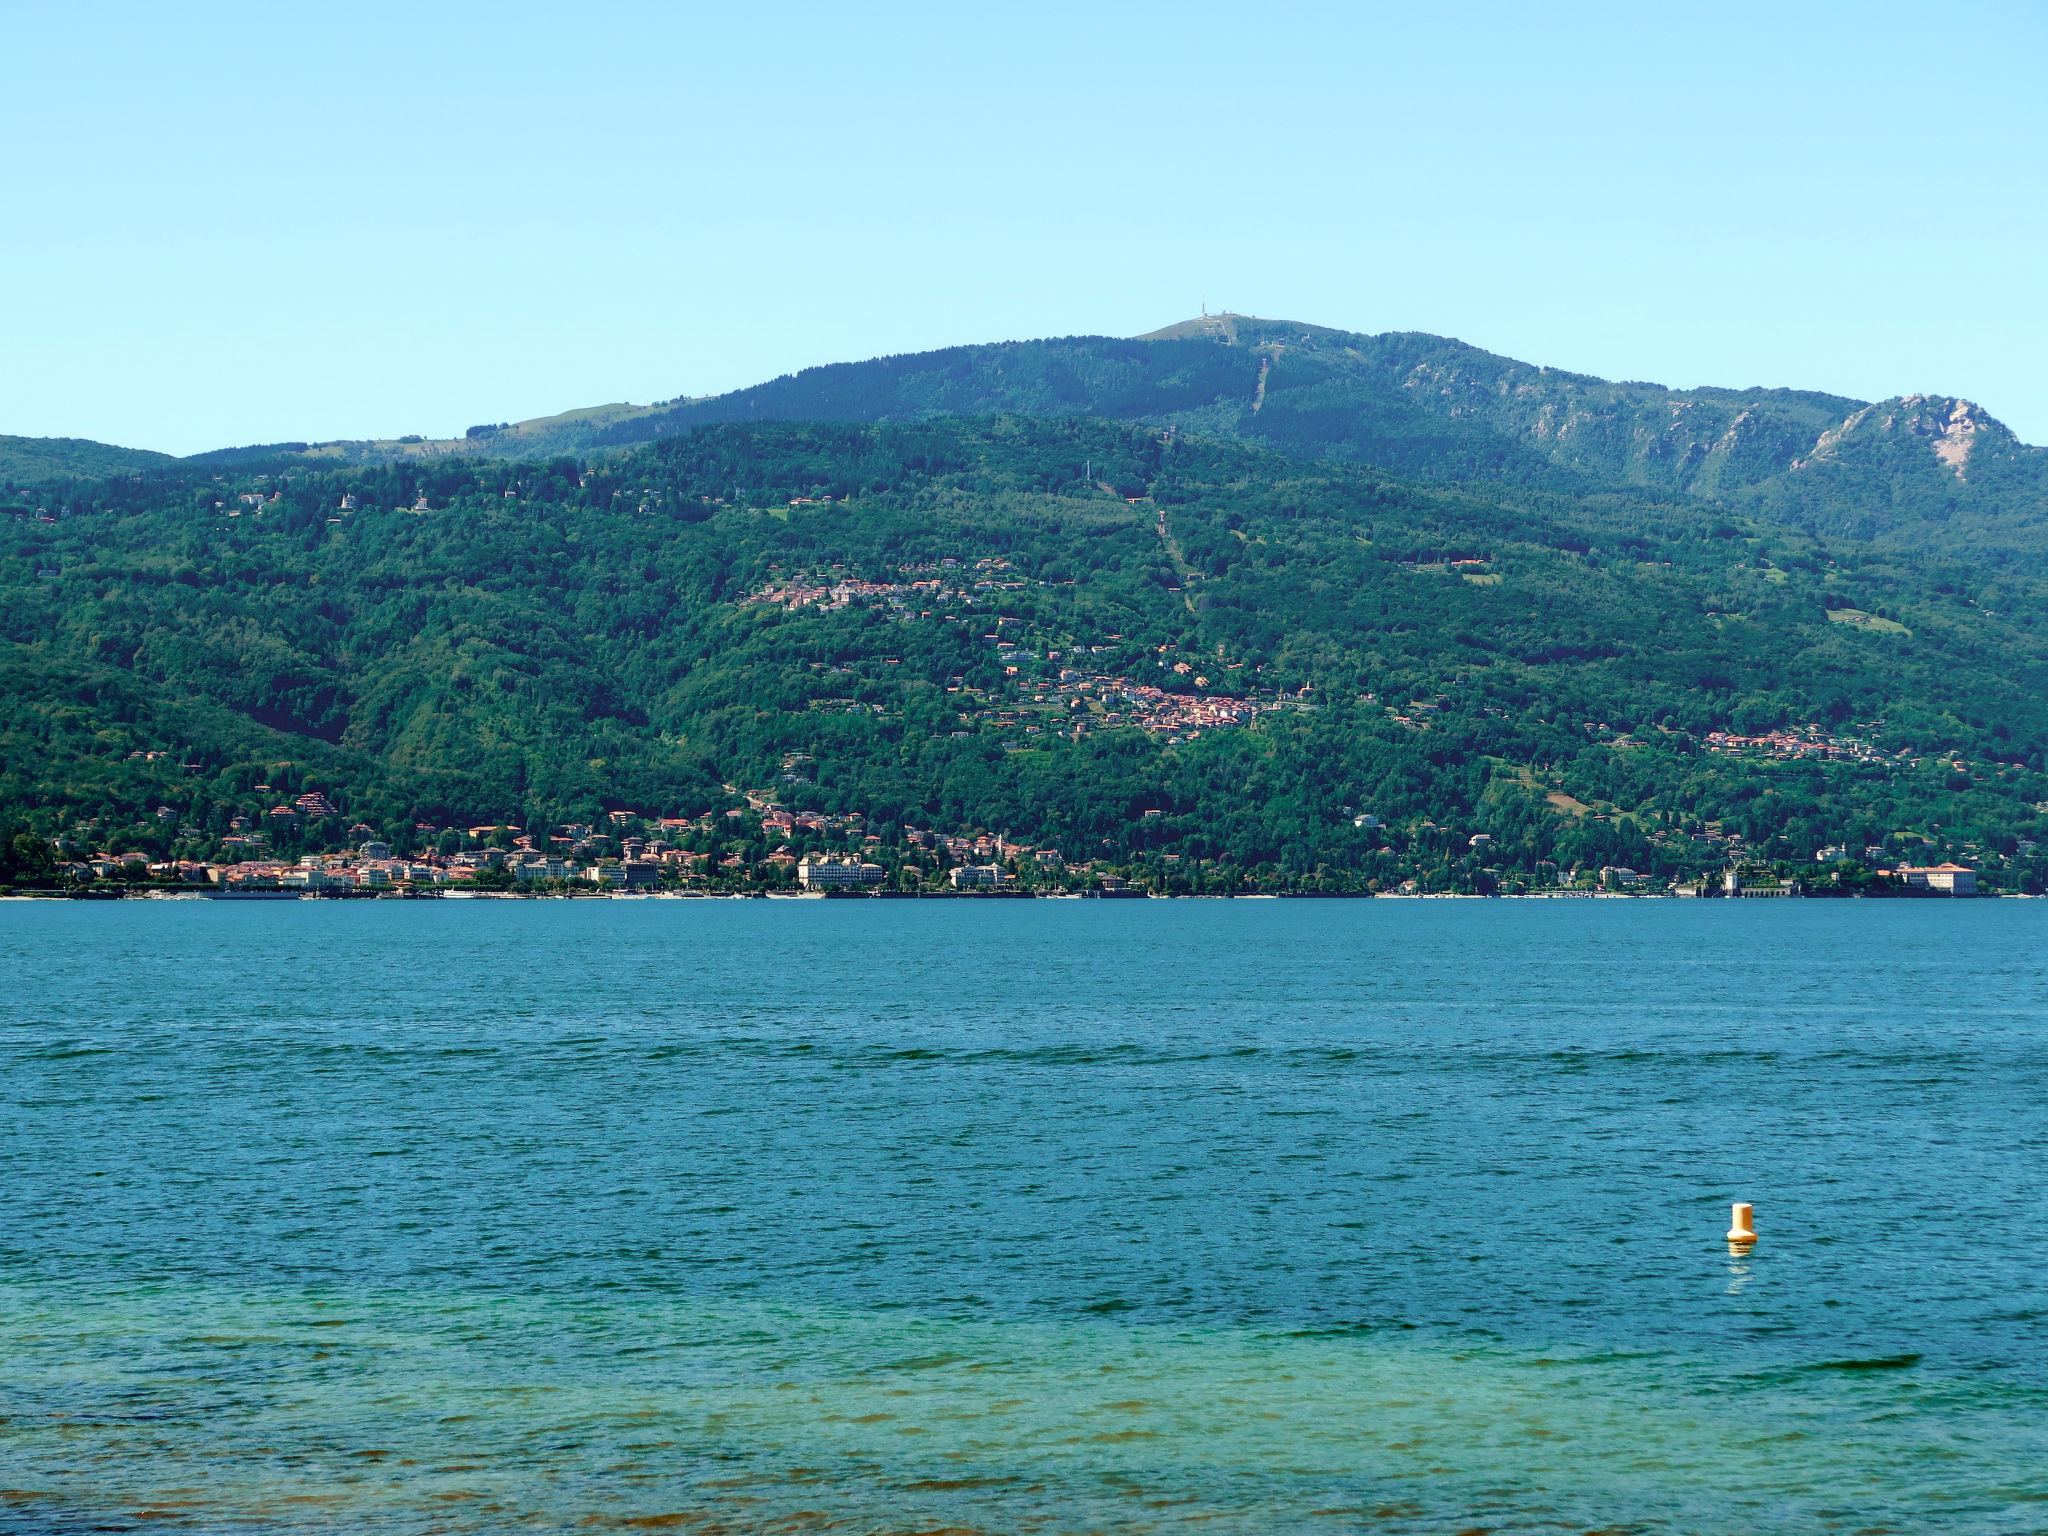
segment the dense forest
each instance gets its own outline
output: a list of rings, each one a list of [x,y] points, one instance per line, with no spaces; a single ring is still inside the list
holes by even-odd
[[[1215,888],[1362,889],[1400,882],[1482,891],[1545,866],[1624,867],[1668,876],[1754,860],[1971,858],[1994,884],[2036,886],[2048,780],[2048,649],[2041,589],[2022,568],[1901,553],[1639,487],[1587,488],[1537,473],[1441,484],[1192,432],[1054,412],[891,423],[714,423],[632,447],[526,461],[455,455],[327,466],[291,452],[20,486],[0,499],[0,804],[13,823],[70,843],[203,850],[269,799],[314,787],[394,844],[452,826],[594,822],[611,810],[694,817],[750,791],[872,824],[1005,832],[1114,869],[1177,868]]]

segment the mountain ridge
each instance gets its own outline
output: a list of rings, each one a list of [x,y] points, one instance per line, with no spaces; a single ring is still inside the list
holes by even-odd
[[[1914,546],[1961,546],[1997,558],[2048,560],[2048,450],[2027,444],[1984,408],[1961,396],[1915,393],[1874,401],[1782,386],[1672,388],[1658,383],[1610,380],[1504,356],[1454,338],[1423,332],[1368,333],[1226,313],[1194,317],[1132,338],[1077,336],[973,344],[815,366],[718,395],[584,408],[522,422],[474,427],[464,438],[290,443],[196,455],[189,462],[246,463],[268,457],[335,464],[607,452],[720,423],[795,420],[905,422],[950,415],[1083,415],[1263,442],[1299,457],[1357,461],[1420,479],[1519,483],[1566,491],[1626,486],[1740,510],[1807,529]],[[92,457],[78,440],[0,440],[0,479],[30,479],[21,469]],[[171,462],[106,448],[110,473]]]
[[[431,438],[415,434],[396,438],[295,440],[204,450],[182,455],[76,437],[0,436],[0,448],[26,451],[30,445],[97,450],[156,463],[199,463],[226,456],[284,450],[309,453],[357,448],[489,449],[490,456],[564,427],[604,425],[645,417],[667,409],[698,407],[759,391],[780,382],[832,370],[867,368],[956,353],[1084,342],[1211,340],[1238,347],[1237,326],[1257,327],[1260,338],[1253,346],[1278,344],[1269,333],[1283,333],[1291,339],[1409,341],[1451,349],[1561,383],[1652,391],[1683,400],[1779,400],[1836,409],[1843,419],[1883,405],[1915,406],[1931,400],[1959,406],[2024,449],[2048,453],[2048,446],[2028,444],[1976,400],[1918,390],[1872,400],[1786,385],[1719,385],[1673,386],[1650,380],[1622,380],[1514,358],[1446,334],[1421,331],[1354,332],[1310,323],[1220,312],[1191,318],[1126,338],[1091,333],[962,344],[916,352],[878,354],[863,360],[815,364],[777,378],[705,396],[682,396],[645,405],[626,401],[579,407],[481,429],[464,438]]]

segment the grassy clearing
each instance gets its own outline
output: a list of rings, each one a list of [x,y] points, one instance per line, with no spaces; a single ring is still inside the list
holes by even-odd
[[[1910,635],[1911,631],[1903,624],[1868,612],[1851,608],[1828,610],[1828,618],[1832,622],[1880,633]]]

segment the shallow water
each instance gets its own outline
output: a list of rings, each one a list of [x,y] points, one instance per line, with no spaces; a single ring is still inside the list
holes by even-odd
[[[779,1531],[2048,1530],[2048,906],[2029,903],[491,903],[9,904],[0,910],[0,1300],[0,1528],[454,1532],[593,1528]],[[1732,1199],[1754,1199],[1763,1241],[1738,1258],[1720,1240]]]

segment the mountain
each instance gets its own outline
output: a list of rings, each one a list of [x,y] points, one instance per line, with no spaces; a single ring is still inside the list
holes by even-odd
[[[1618,383],[1505,358],[1451,339],[1419,333],[1361,334],[1225,314],[1188,321],[1128,342],[1088,337],[970,347],[817,368],[729,394],[653,410],[593,432],[591,446],[642,441],[716,422],[811,419],[883,421],[998,410],[1096,415],[1256,440],[1297,455],[1357,461],[1432,480],[1525,483],[1562,491],[1625,485],[1743,510],[1801,527],[1920,548],[1944,546],[2036,562],[2048,557],[2048,451],[2022,444],[2005,426],[1963,399],[1914,395],[1876,403],[1782,388],[1671,390],[1656,384]]]
[[[690,822],[691,848],[737,879],[788,880],[770,857],[815,835],[762,819],[773,801],[828,820],[914,881],[934,867],[910,828],[1006,837],[1166,889],[1487,889],[1576,864],[1675,875],[1746,856],[1807,861],[1825,844],[1982,861],[1990,884],[2039,885],[2048,833],[2048,592],[2030,576],[1803,532],[1641,489],[1591,489],[1548,461],[1527,479],[1442,484],[1214,435],[1053,410],[885,423],[714,422],[580,458],[177,464],[0,503],[0,808],[76,846],[217,854],[230,830],[317,788],[340,814],[272,832],[281,852],[332,846],[356,825],[401,847],[477,825],[602,828],[613,811]],[[998,368],[1032,397],[1169,370],[1189,406],[1242,348],[1193,338],[1024,348],[903,370],[964,369],[963,402]]]
[[[1501,357],[1459,341],[1422,333],[1365,334],[1228,314],[1200,317],[1129,340],[1086,336],[975,345],[815,367],[727,394],[639,406],[619,403],[516,423],[474,426],[464,438],[279,444],[199,455],[196,462],[219,464],[421,462],[611,451],[718,424],[769,421],[913,422],[948,415],[1083,415],[1245,439],[1299,456],[1368,464],[1411,478],[1584,493],[1626,487],[1909,550],[1941,550],[2048,570],[2048,451],[2027,445],[1971,401],[1916,394],[1878,402],[1786,389],[1688,389],[1612,381]],[[0,440],[0,483],[107,473],[166,462],[162,456],[70,443],[78,462],[67,465],[57,440]]]

